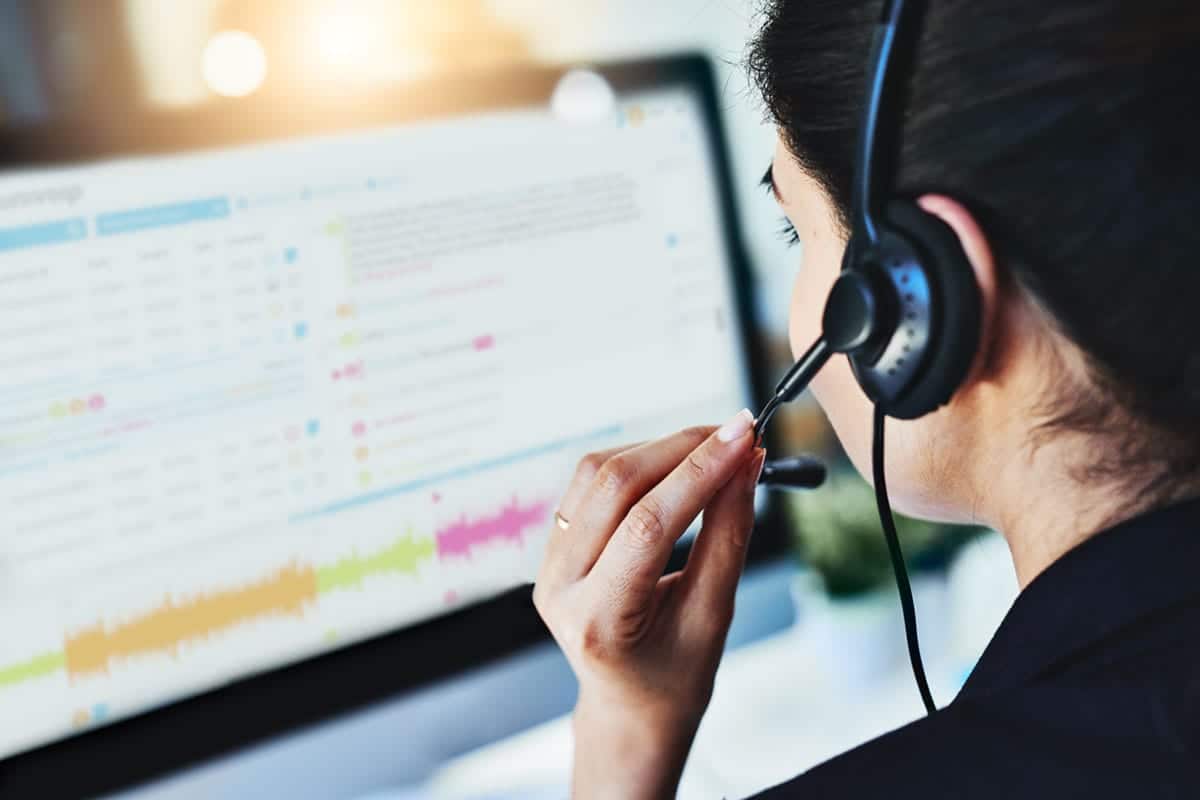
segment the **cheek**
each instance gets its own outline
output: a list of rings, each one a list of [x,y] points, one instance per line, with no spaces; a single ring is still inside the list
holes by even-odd
[[[812,384],[812,393],[826,415],[838,439],[850,460],[862,475],[869,478],[871,467],[872,406],[869,400],[858,385],[848,361],[844,356],[835,356]]]
[[[894,507],[900,512],[931,519],[952,519],[954,514],[945,506],[950,495],[943,471],[938,469],[937,451],[929,443],[947,439],[936,415],[914,422],[891,420],[888,425],[888,484]],[[860,474],[870,483],[874,409],[871,402],[859,386],[847,358],[839,355],[833,357],[810,386],[811,394],[821,407],[846,454]],[[834,279],[816,270],[802,269],[794,290],[790,331],[792,348],[797,358],[813,343],[820,332],[820,320],[824,302]]]
[[[846,358],[836,355],[812,383],[811,392],[827,416],[839,440],[856,467],[865,474],[869,474],[870,462],[871,404],[858,385]],[[800,269],[793,288],[789,326],[790,344],[795,357],[799,358],[813,343],[821,333],[821,319],[825,301],[840,270],[841,252],[815,247]]]
[[[793,286],[789,319],[789,337],[792,350],[797,358],[809,348],[821,333],[821,320],[825,302],[840,272],[844,243],[825,225],[803,226],[803,221],[809,218],[810,214],[802,212],[795,215],[803,241],[802,259]]]
[[[802,264],[793,286],[789,318],[789,336],[791,348],[794,356],[798,359],[816,339],[820,333],[823,307],[833,282],[833,278],[826,274],[830,270],[815,261]]]

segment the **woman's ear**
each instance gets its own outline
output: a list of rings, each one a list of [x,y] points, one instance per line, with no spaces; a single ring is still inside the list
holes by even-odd
[[[964,206],[952,198],[942,195],[928,194],[918,199],[918,204],[924,211],[937,217],[947,224],[955,233],[974,271],[981,297],[981,327],[979,352],[968,375],[967,383],[988,378],[992,366],[997,328],[997,315],[999,303],[1000,281],[991,246],[976,220]]]

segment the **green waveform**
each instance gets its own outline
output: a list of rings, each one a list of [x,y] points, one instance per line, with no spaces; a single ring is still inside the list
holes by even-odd
[[[0,688],[49,675],[65,668],[65,654],[61,652],[54,652],[35,656],[27,661],[0,668]]]
[[[386,573],[417,574],[421,562],[433,558],[437,549],[432,538],[415,538],[410,531],[384,549],[367,555],[356,554],[342,558],[333,565],[317,568],[317,584],[319,593],[360,587],[364,578],[372,575]]]

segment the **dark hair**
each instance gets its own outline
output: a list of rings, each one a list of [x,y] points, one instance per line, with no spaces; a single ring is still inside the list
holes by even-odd
[[[1200,473],[1200,5],[1193,0],[1008,0],[1000,4],[965,0],[930,0],[906,89],[906,105],[896,191],[909,196],[933,190],[957,198],[979,219],[1001,267],[1086,355],[1092,385],[1048,387],[1041,430],[1113,434],[1112,446],[1083,468],[1088,478],[1128,477],[1141,506],[1193,491]],[[871,29],[880,12],[881,0],[767,0],[762,31],[751,46],[748,65],[785,142],[804,169],[825,189],[845,228]]]

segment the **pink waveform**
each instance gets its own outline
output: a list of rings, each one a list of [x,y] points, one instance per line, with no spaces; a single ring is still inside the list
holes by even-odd
[[[364,366],[362,360],[348,364],[342,368],[333,370],[331,374],[332,380],[336,382],[344,379],[348,380],[362,378],[364,374]]]
[[[491,541],[509,541],[523,544],[526,531],[530,528],[545,524],[550,504],[544,501],[522,506],[516,496],[496,514],[469,521],[465,514],[456,521],[436,532],[438,557],[469,556],[472,548]]]
[[[489,334],[476,337],[473,341],[473,346],[476,351],[484,351],[492,349],[495,345],[495,337]]]

